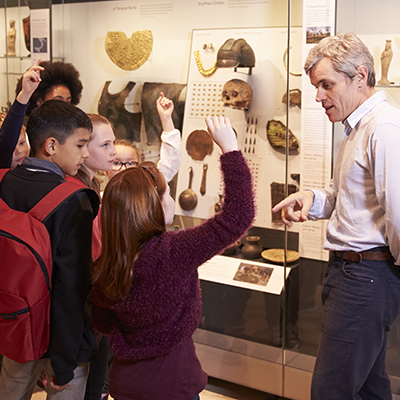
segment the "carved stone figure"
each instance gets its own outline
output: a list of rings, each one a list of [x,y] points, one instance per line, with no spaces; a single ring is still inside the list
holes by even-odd
[[[388,79],[388,71],[390,64],[391,61],[393,57],[393,52],[391,46],[391,40],[386,40],[386,44],[384,49],[381,55],[381,64],[382,76],[380,80],[377,83],[381,85],[388,85],[391,83]]]
[[[244,110],[248,110],[251,101],[253,96],[253,91],[250,85],[246,82],[242,80],[238,79],[233,79],[226,82],[223,88],[222,95],[222,101],[224,102],[224,106],[227,106],[236,109]]]
[[[7,53],[3,55],[5,56],[16,56],[15,43],[16,45],[16,37],[15,20],[10,20],[9,24],[10,26],[7,33]]]

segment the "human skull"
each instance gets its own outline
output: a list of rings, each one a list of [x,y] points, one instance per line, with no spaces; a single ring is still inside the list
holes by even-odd
[[[224,102],[224,106],[230,107],[236,109],[244,110],[248,110],[251,101],[253,96],[253,92],[251,86],[246,82],[242,80],[238,79],[233,79],[226,82],[223,88],[222,95],[222,101]]]

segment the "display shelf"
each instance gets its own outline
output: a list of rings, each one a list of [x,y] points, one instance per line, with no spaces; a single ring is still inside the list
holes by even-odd
[[[29,56],[0,56],[0,59],[6,59],[21,60],[29,60],[32,58]],[[53,57],[52,60],[55,61],[63,61],[66,59],[63,57]]]
[[[376,84],[376,87],[379,88],[384,88],[382,89],[391,88],[400,88],[400,83],[396,83],[394,84],[386,85],[382,85]]]

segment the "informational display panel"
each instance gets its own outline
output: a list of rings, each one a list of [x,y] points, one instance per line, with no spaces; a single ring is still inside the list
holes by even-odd
[[[301,189],[313,188],[317,189],[326,187],[331,177],[332,159],[333,127],[320,103],[315,101],[316,89],[311,85],[308,75],[302,74],[302,107],[301,130],[302,134]],[[326,36],[334,35],[335,13],[335,0],[322,1],[318,0],[305,0],[303,4],[303,65],[311,48]],[[326,237],[326,221],[307,221],[301,225],[299,253],[301,257],[305,257],[313,259],[328,260],[329,253],[322,248]]]
[[[31,45],[31,52],[32,64],[36,62],[37,59],[44,61],[50,60],[51,45],[50,40],[50,9],[35,9],[31,10],[30,17]]]
[[[256,226],[282,229],[282,222],[271,215],[272,205],[283,199],[285,178],[286,102],[284,98],[286,91],[286,77],[285,54],[287,46],[287,28],[254,28],[242,29],[193,30],[182,138],[182,162],[177,185],[177,214],[201,218],[208,218],[214,214],[215,205],[223,191],[219,163],[220,149],[215,145],[207,149],[207,136],[200,132],[206,130],[205,119],[207,115],[221,115],[229,117],[238,137],[239,146],[248,162],[253,175],[254,185],[257,207]],[[300,127],[301,103],[291,103],[290,136],[290,172],[293,177],[291,187],[293,191],[298,190],[298,186],[302,148]],[[229,57],[241,44],[254,55],[254,67],[231,67],[232,63],[212,70],[219,54]],[[292,30],[294,68],[301,69],[301,48],[302,32],[300,28]],[[197,200],[195,207],[189,206],[179,201],[180,196],[184,197],[189,186],[191,174],[193,177],[190,186]],[[297,90],[297,97],[300,101],[301,77],[296,77],[291,83]],[[199,144],[194,138],[203,136]]]
[[[285,270],[288,277],[291,268],[270,264],[222,256],[215,256],[204,264],[199,269],[199,275],[200,279],[232,286],[280,295],[283,287]]]

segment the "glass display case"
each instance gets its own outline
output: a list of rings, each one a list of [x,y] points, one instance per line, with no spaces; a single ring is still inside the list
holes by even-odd
[[[176,121],[182,132],[182,165],[178,175],[171,184],[177,200],[176,216],[172,228],[181,229],[195,226],[215,214],[223,190],[218,165],[218,151],[214,148],[201,159],[193,159],[186,149],[191,133],[205,129],[204,117],[208,114],[223,114],[231,119],[238,136],[239,145],[253,173],[257,208],[257,219],[246,235],[211,263],[199,268],[204,313],[194,337],[199,357],[206,372],[211,376],[291,399],[308,399],[320,332],[322,283],[328,256],[322,249],[326,225],[311,222],[288,228],[270,211],[273,205],[290,193],[306,187],[314,181],[327,184],[343,133],[342,124],[332,124],[315,116],[320,112],[303,105],[315,100],[302,69],[305,49],[319,33],[304,29],[323,16],[310,13],[309,8],[322,9],[333,21],[328,32],[353,31],[366,43],[374,57],[378,80],[381,74],[380,57],[387,40],[391,40],[393,58],[388,74],[389,84],[377,86],[377,90],[385,90],[390,102],[400,108],[400,36],[396,29],[400,6],[399,1],[353,0],[321,1],[292,0],[229,0],[217,1],[171,0],[167,2],[142,0],[110,1],[55,1],[51,2],[13,0],[0,3],[0,62],[1,82],[0,105],[4,111],[14,101],[16,82],[33,61],[26,37],[27,21],[33,9],[50,9],[50,59],[70,62],[78,69],[84,87],[80,107],[87,112],[98,112],[102,94],[106,88],[111,96],[120,93],[129,85],[130,90],[123,103],[124,113],[141,114],[145,112],[144,96],[150,84],[174,90],[175,101],[181,111]],[[138,50],[148,54],[146,60],[126,68],[125,54],[110,55],[106,37],[113,32],[124,33],[123,41],[133,52],[138,51],[135,35],[151,35],[152,41]],[[255,56],[252,65],[214,68],[219,52],[231,40],[244,40]],[[390,376],[394,398],[400,399],[400,328],[398,319],[390,332],[387,355],[387,370]],[[148,161],[157,158],[160,144],[158,132],[151,135],[142,116],[139,136],[133,140]],[[226,99],[230,90],[226,85],[232,82],[251,87],[252,96],[244,107]],[[188,187],[190,167],[193,172],[192,188],[199,199],[195,208],[185,209],[179,201],[179,195]],[[250,237],[257,239],[252,251],[247,251]],[[324,143],[319,142],[319,130],[324,132]],[[10,49],[10,40],[15,42],[15,54]],[[315,159],[309,156],[315,145]],[[269,250],[281,250],[278,256]]]

